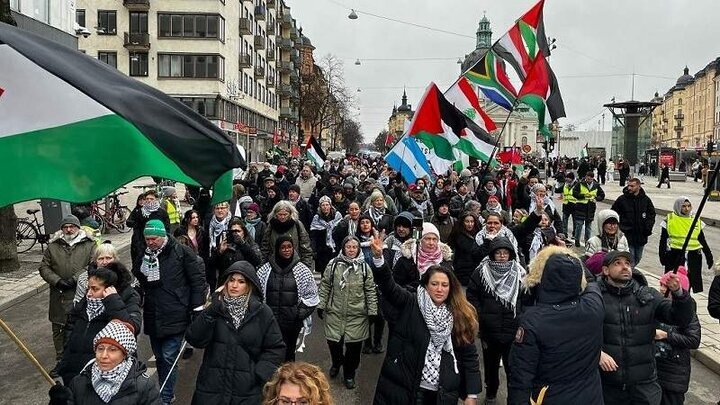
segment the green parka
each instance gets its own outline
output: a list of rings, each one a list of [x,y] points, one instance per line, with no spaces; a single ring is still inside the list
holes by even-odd
[[[94,240],[86,235],[83,230],[80,239],[71,246],[61,237],[50,242],[44,254],[39,270],[41,277],[50,285],[49,306],[49,322],[54,323],[65,324],[67,316],[73,306],[73,299],[75,295],[75,287],[65,290],[60,290],[56,285],[62,279],[73,279],[76,284],[78,274],[84,271],[90,262],[95,244]]]
[[[338,342],[343,338],[346,343],[364,341],[369,335],[369,316],[377,315],[378,311],[376,289],[372,271],[364,261],[361,252],[358,260],[353,264],[339,257],[334,258],[328,265],[321,281],[320,290],[320,303],[317,308],[325,311],[325,335],[328,340]],[[342,289],[343,275],[347,269],[346,280]]]

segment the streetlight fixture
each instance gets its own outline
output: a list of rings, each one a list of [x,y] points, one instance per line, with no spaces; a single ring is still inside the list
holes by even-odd
[[[349,19],[354,20],[358,19],[358,16],[354,9],[351,9],[351,13],[348,16]]]
[[[358,59],[357,58],[354,64],[358,66],[361,65],[361,61]]]
[[[362,91],[361,88],[358,87],[357,90],[358,93]]]

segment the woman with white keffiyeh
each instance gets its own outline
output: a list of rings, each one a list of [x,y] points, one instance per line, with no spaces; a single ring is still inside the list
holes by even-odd
[[[86,284],[87,286],[85,295],[74,307],[69,314],[66,325],[67,329],[67,339],[63,356],[58,365],[57,372],[67,385],[73,379],[94,356],[92,339],[99,332],[113,319],[119,319],[130,324],[135,330],[139,331],[142,323],[142,317],[139,304],[140,298],[138,293],[131,285],[133,278],[129,270],[119,262],[105,263],[105,267],[93,268],[89,270]]]
[[[383,235],[376,234],[371,245],[373,256],[373,270],[375,281],[386,300],[383,304],[397,308],[397,316],[387,321],[391,324],[386,357],[377,383],[374,401],[375,405],[420,404],[456,404],[459,398],[466,405],[474,405],[481,390],[478,357],[474,342],[478,331],[478,318],[474,307],[466,300],[459,282],[452,271],[439,265],[432,265],[423,273],[416,291],[411,292],[396,283],[382,255]]]
[[[345,387],[352,390],[355,386],[355,373],[359,364],[363,341],[369,337],[369,329],[370,319],[376,317],[378,313],[375,285],[371,269],[361,251],[360,240],[354,236],[347,236],[342,243],[341,252],[329,263],[321,281],[320,290],[320,302],[318,306],[318,316],[325,321],[325,334],[333,362],[328,375],[333,379],[339,372],[339,368],[343,367]]]
[[[155,381],[150,379],[146,373],[146,368],[136,357],[137,344],[132,325],[115,319],[108,323],[94,338],[92,344],[95,354],[93,359],[87,363],[82,371],[68,386],[56,385],[50,389],[50,403],[54,405],[64,405],[70,403],[74,405],[93,405],[97,404],[122,405],[126,404],[147,405],[160,405],[159,393]]]
[[[519,323],[517,315],[520,311],[521,297],[523,293],[522,280],[526,273],[525,269],[518,263],[514,245],[506,237],[497,237],[489,243],[489,254],[472,273],[466,292],[467,298],[481,316],[479,320],[479,327],[483,353],[483,364],[486,389],[486,403],[494,403],[500,384],[499,376],[500,360],[506,366],[505,370],[506,376],[509,370],[507,368],[510,350]]]
[[[324,272],[327,264],[335,254],[336,245],[332,235],[335,228],[343,219],[342,215],[333,206],[329,197],[324,196],[320,198],[318,210],[311,222],[309,233],[310,239],[316,256],[315,263],[315,270],[321,273]]]

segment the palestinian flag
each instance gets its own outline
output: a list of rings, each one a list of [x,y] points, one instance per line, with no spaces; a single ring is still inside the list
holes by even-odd
[[[562,99],[556,79],[546,62],[545,58],[537,58],[532,67],[518,95],[518,100],[524,103],[530,107],[537,113],[539,128],[546,140],[552,137],[548,125],[560,117],[564,117],[564,107]],[[558,111],[563,114],[558,116]]]
[[[513,110],[517,95],[515,88],[508,78],[503,60],[497,57],[492,50],[488,50],[484,56],[472,67],[464,74],[467,79],[479,86],[484,95],[496,104],[509,111]]]
[[[444,95],[446,99],[467,116],[486,133],[494,131],[498,128],[495,123],[481,107],[476,91],[473,85],[468,82],[467,78],[461,77],[451,88],[446,91]]]
[[[306,152],[307,156],[315,165],[318,168],[322,167],[326,159],[326,156],[319,143],[315,137],[311,135],[308,140],[306,147]]]
[[[492,50],[500,57],[509,63],[517,73],[524,82],[532,67],[532,63],[539,54],[542,58],[550,56],[550,50],[547,41],[544,28],[543,15],[544,0],[541,0],[519,19],[515,23],[506,34],[502,37],[492,46]]]
[[[434,83],[431,83],[418,106],[408,131],[410,135],[415,137],[429,148],[433,155],[448,163],[448,167],[458,160],[454,149],[487,162],[493,154],[495,142],[488,134],[461,111],[446,99]],[[433,166],[437,173],[445,172],[443,170],[438,171],[434,164]]]
[[[38,198],[49,198],[72,202],[81,202],[94,200],[139,177],[149,175],[172,179],[188,184],[209,187],[224,174],[236,167],[244,167],[245,163],[233,141],[216,126],[180,102],[157,90],[127,76],[94,58],[9,25],[0,23],[0,116],[0,171],[3,175],[0,185],[0,206]]]

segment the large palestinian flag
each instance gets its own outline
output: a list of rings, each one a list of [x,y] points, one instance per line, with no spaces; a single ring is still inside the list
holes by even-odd
[[[3,175],[0,181],[0,206],[37,198],[50,198],[73,202],[94,200],[141,176],[152,175],[209,187],[222,175],[231,169],[246,166],[233,141],[216,126],[180,102],[157,90],[124,75],[115,69],[76,50],[64,47],[17,28],[0,23],[0,171]]]

